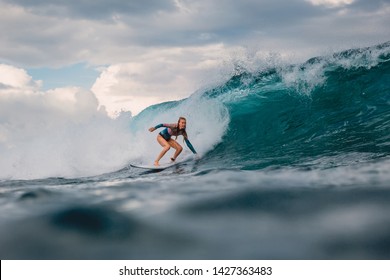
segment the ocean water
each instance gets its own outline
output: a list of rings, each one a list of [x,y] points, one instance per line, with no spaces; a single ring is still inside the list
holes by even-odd
[[[115,120],[96,110],[96,99],[87,93],[75,94],[75,108],[71,111],[54,110],[51,97],[45,96],[3,99],[0,106],[0,259],[390,259],[390,42],[372,47],[348,50],[311,59],[301,64],[274,63],[249,70],[239,66],[230,77],[218,85],[200,90],[184,100],[153,105],[134,117],[124,112]],[[187,117],[189,138],[201,156],[195,160],[187,148],[181,157],[185,161],[162,171],[151,171],[132,168],[129,163],[151,163],[161,149],[155,141],[157,132],[149,133],[148,128],[162,122],[175,122],[180,115]]]

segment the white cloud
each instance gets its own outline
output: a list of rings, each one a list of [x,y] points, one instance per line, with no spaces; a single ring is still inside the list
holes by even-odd
[[[30,94],[38,90],[42,83],[41,81],[33,81],[31,75],[30,77],[24,69],[19,68],[9,65],[4,64],[0,64],[0,94],[11,94],[15,92],[16,89],[18,91],[22,90],[24,94]]]
[[[129,110],[134,114],[138,113],[143,109],[150,105],[162,102],[181,99],[187,97],[200,87],[211,81],[207,76],[211,73],[216,76],[222,61],[227,52],[223,45],[220,44],[216,45],[208,46],[197,48],[173,48],[150,50],[150,52],[140,57],[136,58],[134,62],[114,64],[106,68],[101,74],[91,89],[96,95],[101,105],[104,106],[111,115],[122,110],[128,111]]]
[[[46,91],[42,91],[41,86],[42,82],[33,80],[24,69],[18,68],[10,65],[0,64],[0,98],[2,111],[0,115],[0,123],[6,123],[11,117],[7,114],[18,117],[24,115],[23,109],[42,110],[56,111],[61,114],[67,115],[75,120],[79,118],[83,119],[96,113],[98,108],[98,102],[96,97],[91,91],[77,87],[70,87],[58,88]],[[13,106],[8,106],[5,104],[20,104],[21,110]]]
[[[314,5],[318,6],[321,5],[329,7],[338,7],[352,4],[355,0],[305,0],[307,1]]]

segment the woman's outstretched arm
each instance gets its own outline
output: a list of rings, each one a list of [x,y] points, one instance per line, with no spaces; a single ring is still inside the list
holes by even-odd
[[[191,143],[187,138],[183,138],[185,139],[185,142],[189,149],[195,154],[197,154],[197,153]]]

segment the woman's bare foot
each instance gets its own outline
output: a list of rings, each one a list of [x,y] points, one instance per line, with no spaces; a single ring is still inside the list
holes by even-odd
[[[154,164],[154,166],[159,166],[159,162],[157,161],[155,161]]]

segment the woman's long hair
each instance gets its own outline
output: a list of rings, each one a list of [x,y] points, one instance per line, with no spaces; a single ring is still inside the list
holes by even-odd
[[[181,120],[187,121],[185,117],[179,117],[179,119],[177,125],[177,134],[175,140],[177,140],[177,138],[180,132],[181,132],[181,133],[186,140],[188,138],[188,136],[185,129],[179,129],[179,124]]]

